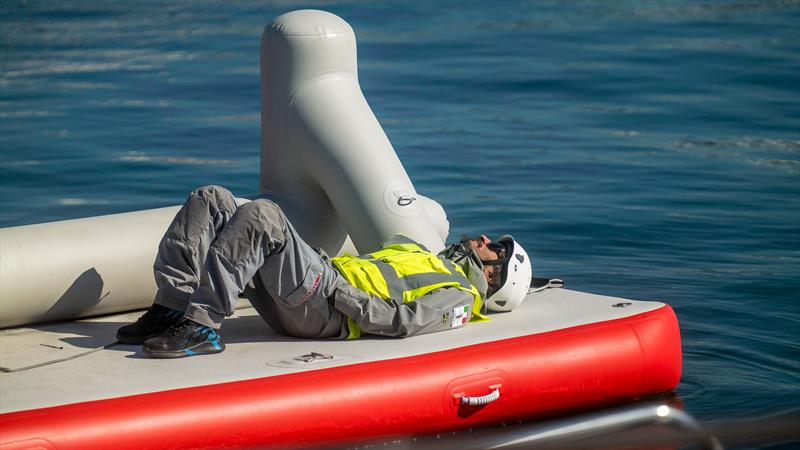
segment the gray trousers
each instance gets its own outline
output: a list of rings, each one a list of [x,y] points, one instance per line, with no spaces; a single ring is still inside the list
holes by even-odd
[[[158,288],[154,303],[185,312],[185,318],[218,329],[224,318],[233,314],[240,295],[244,292],[261,316],[279,333],[300,337],[346,337],[346,318],[331,306],[334,293],[346,281],[325,260],[321,255],[302,240],[277,204],[267,199],[258,199],[237,207],[232,194],[220,186],[206,186],[193,191],[172,222],[161,241],[154,266],[155,281]],[[255,287],[247,289],[251,281]]]

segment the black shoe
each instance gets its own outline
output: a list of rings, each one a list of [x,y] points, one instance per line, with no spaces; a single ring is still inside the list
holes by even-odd
[[[158,304],[153,304],[147,312],[134,323],[121,327],[117,333],[117,339],[120,343],[141,345],[149,338],[157,336],[174,324],[180,321],[184,314],[183,312],[171,309]]]
[[[220,353],[225,349],[225,345],[221,342],[221,336],[212,328],[199,324],[188,319],[183,319],[159,335],[149,339],[143,344],[144,353],[157,358],[176,358],[204,354]]]

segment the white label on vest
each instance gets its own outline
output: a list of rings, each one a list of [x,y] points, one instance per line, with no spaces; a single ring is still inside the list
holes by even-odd
[[[463,305],[465,306],[455,307],[451,316],[450,328],[458,327],[462,326],[468,322],[469,318],[469,305]]]

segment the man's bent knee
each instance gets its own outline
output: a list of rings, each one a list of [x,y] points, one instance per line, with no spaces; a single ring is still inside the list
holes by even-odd
[[[227,189],[221,186],[215,185],[206,185],[193,190],[190,195],[190,198],[194,197],[198,197],[208,201],[212,201],[218,204],[222,204],[234,202],[235,205],[233,194]]]
[[[271,201],[259,199],[243,204],[235,213],[226,227],[211,245],[210,253],[214,252],[220,255],[234,266],[239,267],[248,261],[261,259],[253,256],[262,251],[266,251],[262,256],[267,256],[282,248],[289,237],[288,223],[279,207]]]
[[[265,233],[273,239],[284,242],[288,231],[288,222],[281,208],[275,203],[266,199],[257,199],[240,206],[236,214],[235,223],[234,227],[244,226]]]
[[[285,216],[279,205],[268,199],[259,198],[244,204],[240,207],[240,213],[250,217],[258,218],[272,222],[285,222]]]

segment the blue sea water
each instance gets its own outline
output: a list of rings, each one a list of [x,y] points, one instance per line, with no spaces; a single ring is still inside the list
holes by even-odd
[[[215,182],[243,196],[257,192],[260,130],[259,39],[263,26],[282,12],[311,7],[337,13],[352,25],[358,37],[361,88],[419,191],[440,201],[448,212],[453,238],[466,233],[513,233],[534,255],[536,274],[562,276],[571,288],[624,297],[661,300],[673,305],[681,324],[684,355],[683,378],[676,391],[686,410],[704,421],[761,418],[800,413],[800,14],[798,1],[735,1],[421,2],[96,2],[4,1],[0,5],[0,223],[4,227],[179,204],[191,188]]]

